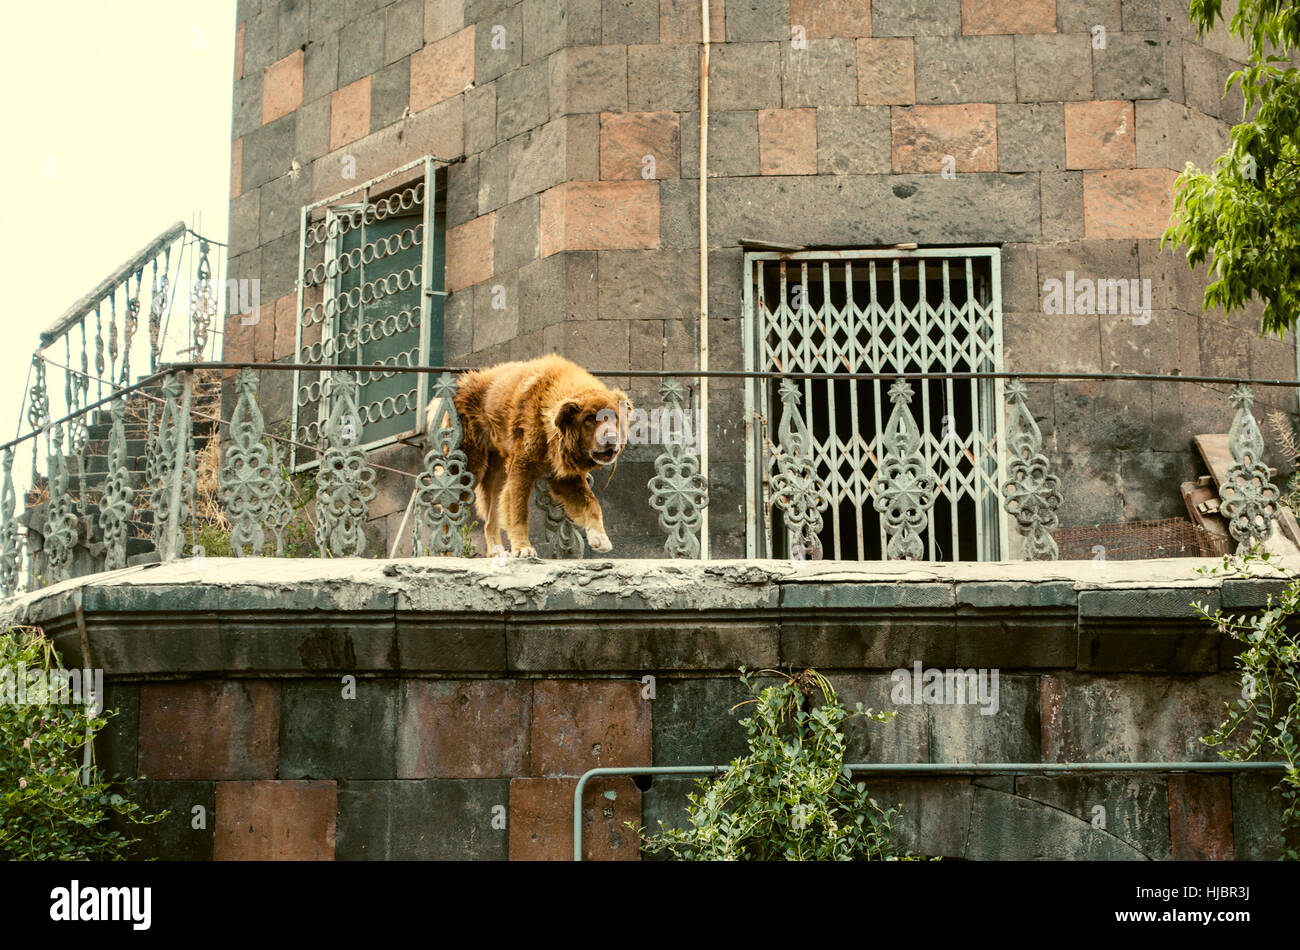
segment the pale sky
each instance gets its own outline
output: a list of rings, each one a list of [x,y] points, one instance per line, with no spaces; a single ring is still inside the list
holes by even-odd
[[[0,151],[0,177],[8,186],[0,211],[0,285],[5,291],[0,314],[0,434],[12,439],[31,355],[41,331],[137,250],[178,219],[217,242],[227,240],[235,0],[61,0],[57,3],[11,4],[5,10],[6,51],[0,62],[5,145]]]

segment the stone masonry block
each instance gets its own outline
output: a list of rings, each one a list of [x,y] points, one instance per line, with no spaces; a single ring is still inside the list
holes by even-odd
[[[856,71],[856,42],[851,39],[816,39],[807,41],[806,48],[795,49],[789,44],[781,44],[782,104],[789,108],[856,104],[858,100],[858,79]]]
[[[348,693],[339,679],[315,681],[288,681],[282,685],[279,779],[384,779],[396,776],[397,691],[395,682],[390,680],[358,679]]]
[[[1111,169],[1132,168],[1136,163],[1134,108],[1132,101],[1096,101],[1064,103],[1065,124],[1066,166],[1072,169]]]
[[[790,0],[790,24],[803,26],[807,37],[818,38],[871,37],[871,0]]]
[[[1177,774],[1168,776],[1169,816],[1172,858],[1176,860],[1231,860],[1234,855],[1231,779],[1228,775]]]
[[[627,112],[623,113],[602,113],[600,117],[600,176],[601,180],[674,178],[680,174],[681,134],[679,115],[671,112]]]
[[[997,108],[991,104],[970,104],[966,105],[928,105],[894,109],[892,118],[893,168],[894,172],[937,173],[943,170],[945,157],[952,156],[957,173],[992,171],[997,168]]]
[[[888,174],[892,166],[892,152],[889,108],[882,106],[849,106],[845,107],[824,107],[817,110],[817,164],[819,173],[843,175]]]
[[[1061,103],[998,103],[997,108],[998,170],[1004,172],[1047,171],[1061,171],[1066,167],[1064,114]]]
[[[680,43],[629,46],[627,54],[628,64],[628,109],[635,111],[657,111],[666,110],[682,112],[696,110],[699,106],[699,50],[695,45]]]
[[[333,860],[337,825],[337,791],[335,782],[259,781],[255,782],[218,782],[216,789],[216,825],[213,856],[215,860]]]
[[[651,752],[650,701],[642,697],[642,685],[639,680],[537,680],[533,690],[533,716],[530,737],[531,772],[537,776],[580,775],[590,768],[649,765]]]
[[[624,182],[572,182],[552,188],[541,196],[541,253],[543,257],[564,250],[628,249],[657,247],[659,240],[659,185],[652,181]]]
[[[1178,173],[1167,169],[1118,169],[1109,171],[1084,171],[1083,177],[1085,235],[1089,238],[1159,238],[1168,226],[1172,211],[1173,185]]]
[[[511,860],[573,861],[573,802],[577,778],[514,778],[510,784],[509,855]],[[635,834],[625,826],[628,821],[641,824],[641,795],[632,779],[627,777],[603,777],[589,781],[584,788],[582,808],[583,840],[583,860],[639,860],[639,845]]]
[[[782,104],[782,43],[742,43],[736,42],[722,45],[712,51],[710,66],[710,110],[718,112],[767,108],[779,108]]]
[[[955,35],[962,30],[962,14],[960,0],[875,0],[872,4],[872,31],[875,36]]]
[[[1052,33],[1056,32],[1058,0],[1023,0],[1015,4],[992,3],[981,0],[961,0],[962,33],[970,35],[981,34],[1009,34]]]
[[[529,774],[529,737],[532,714],[532,685],[527,681],[495,680],[407,680],[402,684],[398,741],[397,774],[399,778],[495,778]]]
[[[414,113],[454,96],[475,82],[475,30],[470,26],[449,36],[432,43],[413,53],[410,60],[410,107]],[[484,77],[479,77],[480,85],[487,81]]]
[[[793,175],[816,174],[818,170],[817,115],[819,110],[811,108],[762,110],[758,114],[758,121],[761,173],[769,175]]]
[[[918,37],[915,41],[916,102],[922,103],[985,102],[1006,102],[1015,99],[1015,64],[1012,38],[1008,36],[967,36],[963,37]]]
[[[1022,102],[1041,102],[1093,99],[1092,50],[1090,36],[1083,34],[1038,34],[1034,35],[1019,35],[1014,38],[1017,97]]]
[[[544,124],[549,117],[547,64],[541,61],[512,71],[497,81],[496,134],[498,140],[504,140]]]
[[[261,682],[198,682],[142,685],[140,692],[140,734],[139,767],[141,775],[158,779],[270,779],[277,773],[280,696],[278,684]]]
[[[269,65],[264,72],[262,87],[262,123],[266,124],[295,110],[303,103],[303,76],[304,54],[302,50],[296,50],[287,56]]]
[[[336,150],[364,137],[371,131],[370,111],[371,105],[371,76],[367,75],[331,94],[330,149]]]
[[[627,49],[621,46],[599,46],[595,47],[572,47],[560,50],[549,59],[549,98],[552,117],[572,114],[609,111],[618,112],[626,110],[628,98],[627,79]]]
[[[876,104],[911,104],[916,102],[914,39],[907,38],[886,38],[858,39],[856,44],[858,83],[858,102],[863,105]]]

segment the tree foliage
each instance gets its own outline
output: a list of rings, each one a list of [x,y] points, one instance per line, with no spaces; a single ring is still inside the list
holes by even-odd
[[[1221,307],[1228,312],[1243,308],[1256,294],[1264,303],[1262,332],[1280,335],[1294,326],[1300,304],[1300,72],[1286,62],[1292,51],[1300,47],[1300,8],[1294,0],[1242,0],[1228,25],[1229,32],[1249,44],[1249,58],[1244,68],[1230,75],[1224,93],[1237,84],[1242,90],[1246,119],[1231,130],[1229,148],[1207,173],[1189,163],[1177,180],[1173,222],[1161,243],[1184,247],[1190,267],[1210,261],[1212,281],[1206,286],[1204,308]],[[1189,18],[1201,37],[1223,21],[1222,0],[1191,0]]]

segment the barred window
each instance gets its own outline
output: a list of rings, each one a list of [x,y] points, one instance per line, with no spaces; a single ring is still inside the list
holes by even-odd
[[[843,374],[859,373],[990,372],[1002,370],[999,252],[996,248],[782,252],[756,251],[745,254],[746,368],[751,370]],[[1002,380],[912,380],[911,411],[921,435],[920,453],[936,478],[935,502],[923,538],[926,559],[942,561],[1008,558],[1008,525],[1001,504],[1003,452]],[[887,538],[874,502],[874,481],[884,458],[883,435],[893,407],[887,395],[893,379],[877,380],[799,380],[800,410],[811,440],[810,456],[829,500],[819,537],[826,558],[883,560]],[[774,449],[782,408],[776,380],[750,383],[746,408],[766,420],[768,426],[755,425],[747,447],[749,556],[788,557],[791,546],[780,508],[772,505],[770,482],[777,470]]]
[[[400,367],[441,363],[443,357],[445,188],[442,164],[429,157],[304,209],[300,238],[297,344],[298,363],[374,367],[358,371],[358,415],[354,437],[366,448],[376,448],[417,434],[433,379],[400,373]],[[319,445],[328,411],[328,371],[294,373],[293,425],[296,442]],[[296,447],[294,470],[309,468],[316,463],[315,453]]]

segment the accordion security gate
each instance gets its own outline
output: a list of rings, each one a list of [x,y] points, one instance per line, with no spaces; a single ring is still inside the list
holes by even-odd
[[[437,199],[440,159],[426,157],[344,192],[303,208],[301,223],[296,343],[299,364],[362,364],[385,367],[357,372],[356,419],[350,422],[350,439],[367,451],[417,434],[430,392],[420,377],[400,373],[400,368],[441,361],[443,281],[442,210]],[[312,446],[323,442],[327,420],[329,373],[294,372],[293,430],[296,442]],[[294,470],[311,469],[318,461],[295,447]]]
[[[780,252],[748,252],[745,258],[745,369],[752,371],[831,374],[876,373],[887,375],[1002,371],[999,249],[995,248],[943,249]],[[919,454],[934,475],[935,505],[922,535],[928,560],[992,560],[1009,558],[1008,517],[1002,506],[1005,465],[1002,380],[942,380],[909,382],[920,439]],[[798,409],[808,433],[805,448],[829,502],[823,515],[822,550],[834,559],[873,560],[885,558],[886,528],[874,506],[875,494],[885,488],[880,480],[891,380],[798,379]],[[746,415],[753,423],[745,446],[750,485],[747,495],[747,555],[755,558],[789,555],[789,540],[773,495],[777,450],[768,434],[776,432],[782,408],[775,383],[751,380],[746,387]]]

